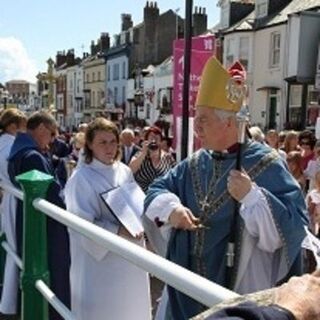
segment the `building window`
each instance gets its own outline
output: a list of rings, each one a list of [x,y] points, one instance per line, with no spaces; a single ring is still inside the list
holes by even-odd
[[[126,62],[123,62],[122,65],[122,78],[125,79],[126,79]]]
[[[227,39],[226,52],[226,66],[229,67],[234,61],[234,39]]]
[[[95,72],[93,72],[92,75],[92,82],[95,82]]]
[[[89,83],[90,81],[89,74],[87,72],[86,78],[86,82]]]
[[[301,107],[302,97],[302,85],[291,85],[290,90],[290,108],[292,108]]]
[[[113,80],[119,80],[119,64],[114,64],[113,67]]]
[[[122,88],[122,103],[125,103],[126,99],[126,88],[124,85]]]
[[[148,102],[146,110],[146,118],[149,119],[150,119],[151,115],[151,106]]]
[[[257,0],[256,3],[256,18],[261,18],[267,16],[268,12],[268,0]]]
[[[95,97],[95,93],[93,90],[92,95],[92,99],[91,103],[92,101],[91,107],[95,107],[96,103]]]
[[[98,77],[97,81],[101,81],[101,73],[102,72],[98,71]]]
[[[271,44],[270,67],[278,67],[280,63],[280,34],[279,32],[275,32],[271,34]]]
[[[241,63],[245,68],[247,71],[248,69],[249,49],[249,38],[247,37],[242,37],[240,38],[239,49],[239,59]]]
[[[115,107],[117,105],[118,101],[118,89],[116,86],[114,89],[114,101]]]
[[[110,65],[108,65],[107,74],[108,72],[107,76],[107,80],[110,81],[111,77],[111,70]]]
[[[308,87],[308,91],[307,110],[307,126],[311,126],[314,127],[316,123],[316,121],[319,115],[320,101],[320,91],[317,90],[314,85],[309,85]]]

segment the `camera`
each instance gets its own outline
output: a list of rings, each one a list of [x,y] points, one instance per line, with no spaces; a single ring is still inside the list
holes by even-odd
[[[148,145],[148,149],[152,151],[157,150],[159,147],[156,142],[150,142]]]

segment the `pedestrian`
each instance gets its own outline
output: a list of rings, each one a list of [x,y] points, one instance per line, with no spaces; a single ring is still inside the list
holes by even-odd
[[[18,132],[24,132],[26,128],[27,117],[23,112],[17,109],[10,108],[5,110],[1,115],[0,120],[1,133],[0,134],[0,180],[3,182],[12,186],[8,173],[8,157],[15,138]],[[11,255],[7,254],[6,258],[4,275],[0,307],[0,316],[7,317],[14,315],[18,312],[18,296],[19,271]],[[16,198],[10,193],[4,190],[0,205],[1,215],[1,230],[6,234],[6,240],[12,249],[16,252],[16,236],[15,232],[16,210]]]
[[[287,162],[289,170],[289,171],[292,175],[299,185],[302,191],[305,192],[306,190],[306,180],[303,171],[302,172],[301,161],[302,157],[300,152],[298,151],[290,151],[287,155]]]
[[[203,148],[181,162],[173,169],[149,186],[145,203],[146,216],[160,227],[169,225],[172,227],[167,252],[168,259],[210,280],[239,293],[247,293],[272,287],[289,275],[301,273],[301,242],[305,236],[306,210],[303,195],[278,154],[267,146],[250,140],[246,141],[241,159],[242,171],[235,170],[238,147],[237,140],[238,133],[236,115],[241,105],[243,88],[241,84],[246,73],[240,63],[235,63],[228,71],[213,57],[208,60],[203,72],[196,103],[195,130]],[[200,304],[169,286],[169,301],[166,313],[174,319],[187,319],[200,312],[204,308]],[[233,234],[237,239],[235,243],[230,242],[231,231],[234,225],[233,220],[238,224]],[[239,213],[235,212],[235,200],[241,204]],[[233,243],[236,249],[234,257],[231,250]]]
[[[59,180],[54,175],[54,169],[51,162],[46,153],[47,153],[49,144],[53,142],[57,133],[57,124],[54,118],[49,114],[45,112],[36,112],[27,119],[27,133],[18,133],[10,151],[8,167],[8,172],[12,183],[18,188],[21,186],[16,182],[15,177],[31,170],[37,170],[55,177],[51,184],[47,193],[46,200],[62,208],[66,208],[61,195],[62,188],[59,184]],[[70,265],[69,239],[66,227],[53,219],[47,216],[48,262],[48,267],[50,274],[50,288],[63,303],[68,307],[70,306],[69,271]],[[17,254],[22,257],[23,213],[23,204],[21,200],[18,200],[16,215]],[[61,316],[51,307],[49,308],[50,320],[62,320]],[[37,319],[36,313],[33,318]]]
[[[280,149],[279,142],[279,135],[277,131],[273,129],[272,129],[268,131],[266,135],[266,141],[267,143],[270,147],[275,149],[283,159],[285,162],[287,156],[285,152],[284,151]]]
[[[298,151],[300,152],[301,150],[299,145],[298,134],[296,131],[292,130],[288,132],[287,132],[285,136],[284,144],[283,149],[286,153],[287,154],[292,151]]]
[[[162,133],[158,127],[152,126],[146,130],[143,143],[141,151],[136,153],[134,157],[130,160],[129,166],[134,174],[136,180],[145,193],[147,190],[149,185],[157,178],[164,175],[167,171],[175,165],[175,161],[171,154],[161,149]]]
[[[306,169],[304,171],[304,175],[307,180],[308,178],[309,184],[309,190],[312,190],[315,186],[315,177],[316,173],[320,170],[320,140],[319,140],[315,143],[314,150],[314,159],[313,157],[310,161],[309,159]]]
[[[91,319],[98,320],[112,319],[131,320],[148,320],[151,316],[151,309],[148,274],[114,253],[74,231],[70,230],[71,256],[71,296],[72,312],[77,320],[87,320]],[[78,216],[93,223],[138,245],[144,246],[144,238],[134,238],[112,213],[102,200],[101,194],[126,183],[135,183],[131,170],[120,161],[121,154],[119,133],[115,124],[103,118],[97,118],[89,124],[86,132],[84,152],[85,159],[81,166],[76,169],[67,183],[65,191],[66,197],[67,209]]]
[[[121,161],[124,163],[128,165],[133,157],[137,152],[141,150],[140,146],[136,145],[134,142],[134,132],[132,129],[126,128],[120,133],[121,149],[122,154]]]

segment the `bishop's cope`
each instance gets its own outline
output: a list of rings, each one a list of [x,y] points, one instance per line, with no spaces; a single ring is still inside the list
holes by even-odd
[[[245,138],[239,152],[237,115],[246,96],[242,91],[246,73],[239,61],[226,70],[214,56],[207,61],[203,71],[196,103],[195,131],[202,144],[202,148],[180,163],[163,177],[158,179],[149,187],[145,202],[145,215],[158,225],[163,235],[168,235],[167,258],[176,263],[208,279],[242,294],[270,288],[291,276],[301,274],[301,242],[305,236],[304,225],[307,224],[305,203],[301,190],[288,171],[286,165],[276,151],[267,146]],[[168,287],[169,300],[166,309],[166,319],[188,319],[206,308],[174,288]],[[231,242],[234,249],[231,264],[229,248]],[[240,170],[235,170],[240,159]],[[165,233],[161,229],[171,230]]]

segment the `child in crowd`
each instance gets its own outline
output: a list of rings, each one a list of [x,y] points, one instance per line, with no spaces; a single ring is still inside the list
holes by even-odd
[[[320,222],[320,171],[317,171],[314,178],[314,188],[307,194],[306,201],[310,222],[309,226],[314,235],[319,238],[320,234],[319,230]],[[316,267],[316,262],[313,254],[310,250],[306,250],[305,262],[306,272],[310,273],[314,271]]]
[[[307,180],[308,179],[310,181],[309,186],[309,190],[310,190],[314,189],[315,185],[315,176],[318,171],[320,171],[320,141],[318,140],[315,145],[314,148],[314,152],[315,156],[314,159],[309,161],[306,169],[304,170],[304,174]]]
[[[319,235],[320,215],[320,171],[317,171],[314,178],[314,187],[308,194],[306,198],[306,201],[308,209],[310,220],[310,227],[314,234],[317,236]]]
[[[277,131],[273,129],[267,132],[266,139],[267,144],[272,148],[274,148],[285,161],[287,156],[285,152],[286,151],[281,150],[279,146],[279,135]]]

